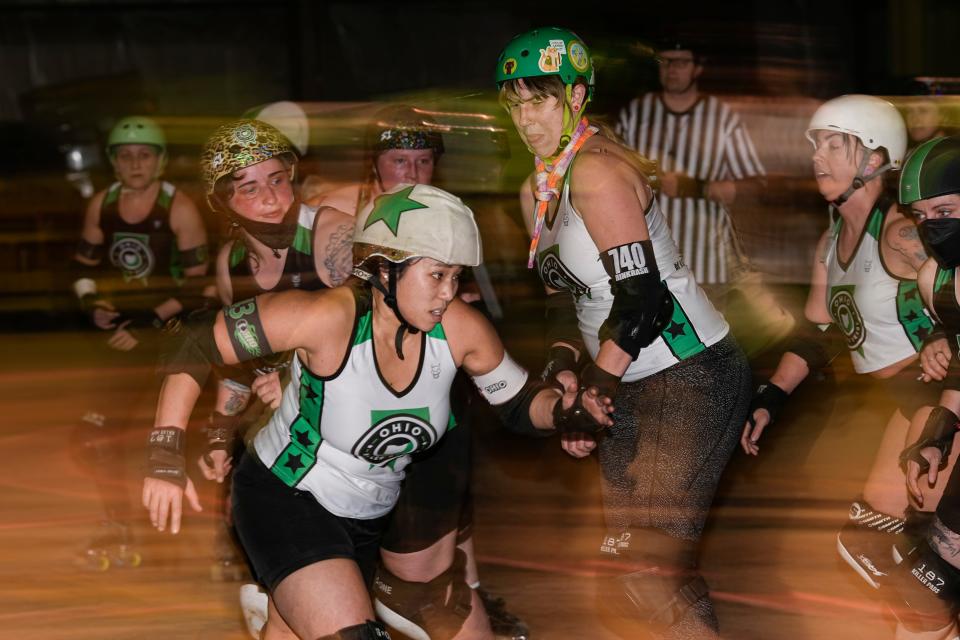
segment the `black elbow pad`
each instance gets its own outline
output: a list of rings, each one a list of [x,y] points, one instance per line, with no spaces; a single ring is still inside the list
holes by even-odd
[[[611,288],[614,298],[608,317],[600,327],[599,341],[612,340],[635,360],[641,350],[658,338],[671,320],[674,309],[674,300],[666,285],[660,278],[651,241],[645,240],[615,247],[600,253],[600,258],[610,278]]]

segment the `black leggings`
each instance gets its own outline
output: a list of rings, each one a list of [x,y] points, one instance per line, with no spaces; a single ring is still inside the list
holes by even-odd
[[[750,397],[751,374],[746,358],[734,339],[730,335],[704,351],[661,372],[638,381],[622,384],[616,398],[615,424],[599,444],[599,456],[603,478],[604,511],[608,530],[652,530],[695,544],[699,541],[721,475],[736,446],[744,424]],[[670,638],[699,637],[697,629],[716,629],[716,621],[709,598],[704,598],[679,622]]]

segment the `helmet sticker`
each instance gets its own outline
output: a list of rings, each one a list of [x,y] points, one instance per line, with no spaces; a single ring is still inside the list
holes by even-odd
[[[541,55],[538,64],[540,70],[545,73],[555,73],[559,72],[561,62],[560,58],[561,54],[555,46],[549,46],[544,49],[540,49]]]
[[[567,54],[566,46],[564,40],[560,39],[549,39],[549,45],[555,49],[561,54]]]
[[[579,41],[571,41],[569,49],[569,60],[572,66],[579,72],[585,72],[589,65],[589,60],[584,46]]]
[[[407,211],[428,208],[428,205],[423,204],[409,197],[415,186],[410,186],[395,193],[382,195],[377,198],[374,208],[367,220],[364,229],[369,227],[378,221],[383,221],[396,237],[398,234],[400,216]]]
[[[512,75],[516,71],[517,67],[517,62],[515,58],[509,58],[503,62],[503,75]]]

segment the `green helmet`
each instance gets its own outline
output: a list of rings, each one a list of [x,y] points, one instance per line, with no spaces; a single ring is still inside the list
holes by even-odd
[[[201,155],[201,170],[208,199],[213,195],[217,180],[234,172],[278,156],[289,155],[294,162],[298,159],[290,141],[276,128],[260,120],[242,119],[219,127],[205,143]]]
[[[907,159],[901,172],[899,187],[899,199],[901,203],[907,205],[920,200],[953,193],[960,193],[960,136],[939,137],[926,142],[914,150]]]
[[[156,147],[161,154],[165,153],[166,147],[166,141],[163,131],[152,119],[140,116],[131,116],[122,119],[114,125],[109,134],[106,147],[108,154],[113,155],[114,147],[127,144],[144,144]]]
[[[588,87],[588,97],[592,96],[594,85],[594,74],[593,61],[588,49],[581,39],[572,31],[555,27],[542,27],[517,36],[505,48],[498,59],[495,77],[498,88],[508,81],[521,78],[556,75],[567,85],[573,85],[578,78],[584,78]]]

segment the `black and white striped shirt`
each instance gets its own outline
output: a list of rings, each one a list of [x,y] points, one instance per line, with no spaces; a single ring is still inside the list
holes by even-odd
[[[701,96],[691,109],[683,113],[669,111],[659,93],[649,93],[631,101],[620,113],[616,131],[627,144],[649,159],[657,161],[661,172],[679,172],[703,181],[735,180],[766,175],[751,139],[736,112],[714,96]],[[661,194],[660,203],[678,246],[700,284],[724,283],[734,278],[744,259],[732,227],[728,212],[720,203],[700,197],[670,198]]]

